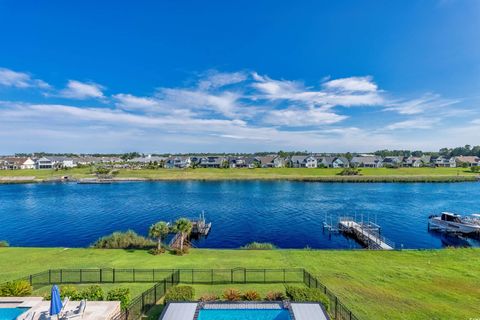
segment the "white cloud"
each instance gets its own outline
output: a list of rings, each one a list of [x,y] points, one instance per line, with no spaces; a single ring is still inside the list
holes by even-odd
[[[298,127],[316,125],[325,125],[339,122],[347,118],[347,116],[341,115],[318,108],[310,108],[306,110],[295,108],[290,108],[286,109],[269,111],[263,120],[265,123],[274,125]]]
[[[390,102],[384,110],[389,111],[394,111],[400,114],[409,115],[419,114],[431,111],[432,112],[438,112],[447,107],[451,106],[460,102],[459,100],[447,99],[443,99],[440,95],[436,94],[428,93],[419,98],[407,100],[397,101]]]
[[[4,68],[0,68],[0,85],[3,86],[21,88],[32,88],[49,89],[50,85],[44,81],[39,79],[33,79],[30,74],[22,72],[18,72],[8,69]]]
[[[411,119],[393,123],[387,126],[386,127],[387,130],[408,129],[429,129],[431,128],[441,120],[438,118],[428,118],[430,119],[422,118],[418,118],[416,119]]]
[[[328,81],[323,84],[325,88],[336,90],[355,92],[376,92],[378,88],[376,84],[373,81],[372,77],[367,76],[365,77],[352,77],[332,80]]]
[[[65,89],[61,90],[59,94],[61,97],[74,99],[88,99],[92,98],[99,99],[103,99],[104,97],[103,91],[104,87],[98,84],[92,82],[86,83],[74,80],[69,80]]]
[[[219,72],[215,70],[209,70],[205,75],[198,83],[198,87],[203,90],[223,87],[229,85],[236,84],[244,81],[247,79],[247,75],[243,72],[223,73]]]

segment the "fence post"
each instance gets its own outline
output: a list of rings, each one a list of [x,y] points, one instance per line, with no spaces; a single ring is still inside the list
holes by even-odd
[[[137,269],[133,268],[133,282],[136,282],[135,271]]]
[[[352,313],[353,312],[349,311],[349,319],[351,320],[352,318]]]
[[[114,268],[112,269],[113,273],[112,278],[112,282],[115,283],[116,281],[116,269]]]
[[[49,284],[51,284],[51,269],[49,269]]]
[[[335,319],[339,319],[337,317],[338,315],[338,311],[337,313],[338,309],[338,299],[335,295]]]
[[[192,282],[190,283],[194,284],[194,269],[191,269],[191,272]]]
[[[102,267],[99,271],[100,283],[103,283],[103,270]]]
[[[29,281],[31,286],[33,286],[33,278],[31,274],[29,276]]]
[[[244,270],[244,283],[247,283],[247,278],[246,280],[247,274],[245,267]]]
[[[142,309],[141,309],[143,313],[144,309],[144,292],[142,292],[141,299],[142,297],[141,301],[142,299]]]
[[[286,283],[286,271],[287,270],[283,269],[283,282]]]
[[[158,303],[157,302],[157,288],[158,284],[157,283],[154,287],[154,304]]]
[[[153,277],[152,281],[155,282],[155,269],[152,269],[152,275]]]
[[[164,294],[166,294],[167,288],[166,289],[167,284],[166,286],[167,282],[165,277],[164,282]]]

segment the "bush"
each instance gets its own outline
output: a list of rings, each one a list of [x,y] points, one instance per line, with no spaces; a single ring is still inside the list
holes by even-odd
[[[0,242],[0,247],[9,247],[9,243],[7,241],[3,240],[1,241]]]
[[[166,302],[177,301],[193,301],[195,295],[194,288],[190,286],[176,286],[169,289],[165,296],[165,300]]]
[[[274,244],[270,243],[251,242],[251,243],[248,244],[242,247],[241,248],[241,249],[254,250],[271,250],[276,249],[276,246]]]
[[[360,169],[356,168],[344,168],[339,174],[339,175],[344,176],[360,175]]]
[[[65,297],[69,297],[72,300],[81,300],[80,297],[79,292],[77,288],[73,286],[61,286],[60,289],[60,295],[63,300]]]
[[[161,249],[155,248],[150,249],[149,252],[150,254],[154,255],[158,255],[164,253],[165,253],[166,250],[163,246]]]
[[[107,293],[106,300],[111,301],[120,301],[122,310],[123,309],[127,309],[126,308],[130,302],[131,298],[130,293],[130,289],[128,288],[123,288],[119,287],[121,288],[116,288],[108,291]]]
[[[31,294],[33,290],[33,289],[29,282],[25,280],[18,280],[14,281],[8,282],[0,286],[0,296],[27,296]]]
[[[325,308],[328,312],[330,306],[329,301],[327,297],[320,289],[316,288],[306,288],[291,286],[286,286],[286,293],[289,298],[294,301],[299,302],[320,302]]]
[[[241,299],[241,293],[239,290],[235,289],[228,289],[224,291],[223,296],[224,299],[230,301],[237,301]]]
[[[284,294],[285,293],[272,291],[267,293],[265,300],[270,301],[280,301],[284,299]]]
[[[155,247],[156,243],[151,240],[139,235],[131,230],[124,232],[115,232],[109,235],[102,237],[93,243],[92,246],[94,248],[109,249],[139,249]]]
[[[473,172],[476,173],[480,172],[480,166],[473,166],[469,169]]]
[[[210,301],[214,301],[219,300],[219,296],[218,296],[214,294],[210,294],[206,293],[208,294],[204,294],[200,297],[200,301],[206,302]]]
[[[82,290],[79,294],[79,298],[83,300],[84,299],[92,301],[103,301],[104,299],[104,293],[102,288],[98,285],[92,285]]]
[[[246,291],[243,295],[243,299],[249,301],[256,301],[260,300],[260,295],[257,291],[253,290],[248,290],[250,291]]]

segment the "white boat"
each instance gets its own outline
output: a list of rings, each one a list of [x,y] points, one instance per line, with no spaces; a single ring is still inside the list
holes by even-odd
[[[469,234],[477,232],[480,233],[480,215],[463,216],[456,214],[448,212],[442,212],[440,216],[435,215],[429,216],[429,228],[433,229],[437,229],[448,232],[454,232],[458,233]]]

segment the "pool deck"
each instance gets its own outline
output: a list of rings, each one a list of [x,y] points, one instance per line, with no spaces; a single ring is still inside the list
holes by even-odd
[[[160,317],[159,320],[194,320],[200,303],[181,302],[177,303],[173,303],[169,303]],[[291,303],[291,309],[294,320],[328,320],[330,319],[319,303]],[[282,303],[262,303],[248,302],[244,303],[238,302],[240,303],[205,303],[204,309],[253,309],[282,309]]]

